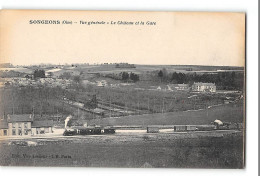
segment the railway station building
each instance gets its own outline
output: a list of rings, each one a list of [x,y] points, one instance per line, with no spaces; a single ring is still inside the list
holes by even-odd
[[[51,120],[43,120],[45,121],[34,120],[34,116],[30,114],[20,114],[18,115],[7,115],[7,119],[2,119],[0,122],[0,136],[29,136],[41,134],[52,133],[53,131],[53,121]]]

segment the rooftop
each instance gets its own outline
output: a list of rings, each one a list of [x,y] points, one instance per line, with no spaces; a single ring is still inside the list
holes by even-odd
[[[41,120],[43,121],[38,120],[37,121],[33,121],[32,126],[32,128],[39,127],[52,127],[53,125],[53,120]]]
[[[1,120],[0,123],[0,129],[8,129],[8,124],[5,120]]]
[[[181,87],[188,87],[190,85],[188,84],[171,84],[168,86]]]
[[[203,86],[201,85],[206,86],[215,86],[215,83],[206,83],[198,82],[194,82],[194,85],[198,85]]]
[[[33,120],[33,115],[29,114],[18,114],[16,115],[7,115],[7,122],[32,122]]]
[[[32,128],[39,127],[52,127],[53,125],[53,120],[37,120],[33,121],[33,116],[30,114],[22,114],[20,115],[7,115],[7,119],[3,120],[0,120],[0,129],[8,129],[8,123],[19,122],[32,122]]]

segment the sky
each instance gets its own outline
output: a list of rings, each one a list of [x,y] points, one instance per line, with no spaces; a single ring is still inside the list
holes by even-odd
[[[1,10],[0,15],[0,63],[9,62],[15,65],[27,65],[45,63],[60,64],[69,63],[111,63],[126,62],[134,64],[159,65],[200,65],[233,66],[244,66],[245,60],[245,13],[181,12],[136,12],[104,11],[65,11],[27,10]],[[64,20],[73,22],[73,24],[30,24],[30,20],[58,20],[62,23]],[[80,21],[89,22],[104,21],[105,24],[92,25],[80,24]],[[125,25],[117,24],[118,21],[127,22],[133,22],[135,25]],[[155,22],[157,25],[147,25],[147,23]],[[144,21],[144,26],[139,23]]]

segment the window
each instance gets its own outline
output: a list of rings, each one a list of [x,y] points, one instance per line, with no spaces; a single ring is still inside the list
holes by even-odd
[[[40,130],[41,132],[40,128],[36,128],[36,134],[40,134]]]
[[[4,136],[7,136],[7,130],[4,130]]]
[[[12,128],[15,128],[16,124],[15,126],[15,123],[12,123]]]
[[[22,130],[20,129],[18,129],[18,135],[22,136],[20,135],[22,135]]]
[[[12,135],[16,135],[16,130],[14,128],[12,131]]]
[[[18,123],[18,128],[22,128],[22,124],[20,123]]]
[[[28,128],[28,123],[24,123],[24,127],[25,129]]]
[[[24,131],[24,135],[28,135],[28,130],[26,128]]]
[[[45,134],[45,131],[43,126],[41,129],[40,127],[40,134]]]

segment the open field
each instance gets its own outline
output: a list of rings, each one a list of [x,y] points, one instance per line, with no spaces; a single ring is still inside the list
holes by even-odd
[[[64,113],[64,115],[71,114],[81,115],[85,119],[94,119],[93,115],[86,113],[80,110],[81,114],[78,114],[77,108],[65,103],[61,102],[64,97],[72,101],[83,103],[89,102],[94,95],[96,95],[99,109],[106,105],[104,117],[113,116],[113,117],[127,115],[127,113],[123,113],[117,114],[116,110],[124,112],[125,111],[134,111],[134,114],[142,114],[161,113],[162,111],[166,113],[171,112],[193,110],[204,109],[209,106],[223,104],[227,96],[232,100],[238,99],[239,94],[234,93],[230,94],[209,94],[201,93],[201,94],[183,91],[145,91],[135,90],[131,87],[127,88],[119,88],[115,89],[102,87],[89,87],[83,90],[79,91],[72,89],[64,89],[56,87],[53,88],[49,87],[34,88],[29,86],[21,88],[13,87],[6,89],[1,89],[0,92],[2,101],[0,101],[0,112],[8,114],[13,112],[18,114],[25,113],[31,113],[33,108],[35,114],[48,114],[53,115],[59,112]],[[111,108],[111,115],[109,109]]]
[[[21,73],[32,74],[34,70],[32,69],[30,69],[22,67],[17,67],[19,68],[0,68],[0,71],[6,71],[4,72],[11,71],[20,72]]]
[[[204,71],[208,71],[227,70],[243,70],[243,68],[241,67],[236,67],[216,66],[210,66],[190,65],[136,65],[135,64],[136,68],[115,68],[115,65],[113,64],[109,65],[96,65],[80,66],[77,68],[75,69],[80,71],[97,72],[101,73],[118,72],[127,71],[132,72],[130,71],[137,73],[143,73],[143,72],[159,70],[165,68],[169,71],[172,72],[176,71],[177,72],[185,72]],[[193,71],[187,71],[187,69],[191,70]]]
[[[199,110],[182,112],[171,112],[162,114],[162,113],[151,114],[137,115],[127,116],[115,118],[111,118],[95,119],[89,121],[90,124],[107,125],[145,125],[143,126],[150,125],[190,125],[205,124],[209,124],[215,120],[218,119],[225,122],[242,123],[244,118],[243,117],[243,108],[242,104],[230,104],[228,105],[224,105],[212,107],[208,109]]]
[[[105,74],[112,73],[129,72],[133,72],[138,74],[142,74],[147,72],[151,72],[165,68],[169,72],[195,73],[193,72],[201,73],[199,72],[204,73],[217,72],[221,70],[224,71],[243,71],[243,67],[235,67],[215,66],[211,66],[189,65],[136,65],[135,64],[136,68],[115,68],[115,64],[110,64],[108,65],[78,65],[77,67],[65,66],[40,67],[32,66],[24,67],[4,68],[0,68],[0,71],[6,71],[4,72],[13,71],[28,74],[32,74],[35,69],[43,69],[47,72],[51,72],[55,74],[54,75],[58,76],[65,72],[67,72],[78,75],[80,72],[85,73],[101,73]]]
[[[101,65],[86,65],[82,64],[84,65],[77,65],[77,67],[74,67],[76,70],[93,72],[119,70],[133,70],[142,72],[143,71],[151,71],[164,68],[174,71],[178,70],[181,71],[185,71],[188,69],[192,69],[192,71],[208,71],[227,70],[243,70],[243,68],[241,67],[218,66],[213,66],[193,65],[141,65],[135,64],[136,68],[116,68],[115,70],[115,64]],[[27,72],[29,71],[33,71],[33,69],[39,68],[43,68],[47,71],[52,69],[53,68],[59,67],[61,66],[57,65],[55,66],[50,66],[46,68],[45,67],[47,66],[40,67],[32,66],[22,67],[4,68],[0,68],[0,70],[9,70],[7,71],[13,70],[19,72],[29,73]],[[64,70],[74,68],[69,65],[67,66],[63,66],[61,67],[66,69]]]
[[[27,146],[7,145],[9,141],[2,141],[0,144],[1,149],[0,152],[1,157],[0,161],[0,165],[9,166],[7,165],[26,166],[76,166],[99,167],[144,167],[193,168],[243,168],[243,140],[241,132],[229,132],[207,132],[187,133],[165,134],[158,134],[118,135],[84,136],[76,137],[65,137],[57,139],[31,139],[31,141],[36,141],[40,145],[34,146]]]

